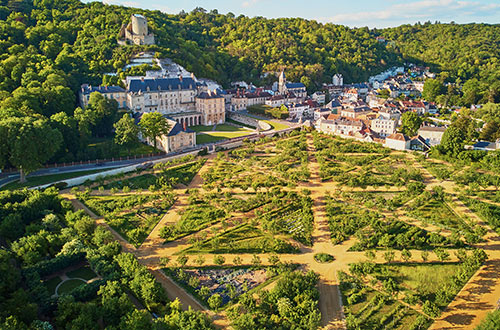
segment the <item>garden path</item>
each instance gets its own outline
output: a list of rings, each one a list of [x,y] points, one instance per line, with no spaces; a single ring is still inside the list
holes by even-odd
[[[310,152],[309,168],[311,175],[309,182],[298,185],[297,190],[308,188],[314,201],[313,209],[315,222],[312,247],[303,247],[301,254],[280,254],[279,259],[283,262],[290,262],[303,265],[305,270],[312,270],[319,274],[320,308],[322,316],[321,324],[327,329],[344,329],[342,304],[336,276],[337,271],[347,270],[351,263],[368,260],[364,253],[348,251],[355,242],[355,238],[334,246],[331,241],[325,207],[325,196],[339,188],[333,182],[322,182],[319,176],[319,164]],[[490,229],[485,237],[487,241],[476,246],[485,249],[490,258],[485,264],[471,279],[437,321],[432,325],[431,329],[473,329],[495,306],[500,294],[500,237]],[[161,284],[165,287],[170,299],[179,298],[184,308],[191,307],[196,310],[202,310],[213,317],[215,324],[221,328],[228,328],[229,322],[224,312],[216,314],[205,309],[198,301],[161,272],[159,263],[160,257],[170,257],[189,246],[190,235],[178,240],[164,244],[164,240],[159,236],[160,230],[164,225],[177,222],[179,218],[177,211],[187,205],[187,194],[182,189],[176,189],[178,200],[162,219],[140,247],[136,249],[128,243],[110,227],[70,194],[66,196],[77,209],[83,209],[97,220],[99,224],[107,227],[120,242],[125,250],[134,253],[142,264],[146,265]],[[415,161],[415,166],[424,173],[424,180],[430,190],[433,186],[442,186],[447,193],[454,194],[458,187],[451,181],[439,182],[422,166]],[[202,183],[201,174],[209,168],[215,155],[212,155],[187,188],[200,188]],[[461,202],[455,198],[453,208],[458,214],[467,214],[480,223],[485,224]],[[251,264],[255,255],[245,254],[225,254],[226,264],[231,265],[234,257],[239,256],[244,264]],[[317,253],[327,253],[336,257],[332,263],[322,264],[315,261],[313,256]],[[449,234],[439,228],[423,227],[422,223],[413,221],[412,223],[429,231],[440,230],[441,234]],[[373,262],[385,262],[382,251],[378,251]],[[213,255],[205,255],[205,265],[213,265]],[[269,264],[267,258],[270,254],[258,254],[263,264]],[[414,261],[422,251],[411,250]],[[314,151],[311,139],[307,139],[309,152]],[[187,265],[194,265],[194,257],[190,256]],[[437,261],[436,256],[430,255],[428,262]],[[396,212],[397,218],[404,217],[404,212]],[[456,257],[452,254],[450,261],[455,261]]]

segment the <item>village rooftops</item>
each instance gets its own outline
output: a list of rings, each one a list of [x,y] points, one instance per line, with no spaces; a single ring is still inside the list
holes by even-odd
[[[287,89],[291,89],[306,88],[306,86],[302,83],[286,83],[286,87]]]
[[[82,86],[81,84],[81,92],[83,95],[87,95],[92,93],[94,92],[98,92],[102,94],[111,93],[116,93],[125,92],[127,91],[123,88],[119,86],[92,86],[87,84],[83,84]]]
[[[198,95],[197,98],[202,99],[210,99],[223,98],[223,97],[220,93],[219,95],[219,91],[206,91],[208,92],[203,92]]]
[[[193,90],[197,88],[197,84],[193,78],[186,78],[143,78],[133,79],[129,80],[128,91],[134,93],[155,92],[159,91],[180,90]]]
[[[419,131],[436,132],[442,132],[446,131],[446,127],[432,126],[421,126],[419,129]]]
[[[396,134],[389,135],[386,139],[402,141],[408,141],[411,139],[401,133],[394,133]]]

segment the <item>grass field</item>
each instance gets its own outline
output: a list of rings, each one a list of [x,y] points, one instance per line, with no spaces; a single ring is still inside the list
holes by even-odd
[[[92,270],[89,266],[85,266],[66,273],[67,276],[71,278],[81,278],[87,280],[87,281],[92,279],[96,277],[97,276]]]
[[[59,286],[57,294],[59,295],[71,292],[74,289],[80,286],[81,285],[85,284],[85,282],[81,280],[77,279],[71,279],[66,281]]]
[[[421,220],[429,222],[443,227],[449,229],[454,229],[468,231],[472,231],[469,225],[450,208],[445,202],[433,199],[431,199],[425,204],[413,212],[412,212],[414,216]]]
[[[0,190],[11,190],[33,187],[41,185],[48,184],[59,181],[78,177],[88,175],[105,171],[106,169],[98,169],[94,170],[82,171],[75,172],[54,174],[48,175],[39,176],[27,177],[27,182],[21,184],[20,182],[16,181],[17,182],[12,182],[0,188]]]
[[[290,127],[291,126],[280,123],[269,120],[264,120],[264,122],[269,123],[267,124],[271,125],[272,129],[276,130],[280,130],[285,129]]]
[[[460,268],[460,264],[449,263],[451,264],[426,264],[419,265],[415,264],[397,265],[377,265],[378,268],[381,273],[388,273],[397,283],[401,284],[404,289],[422,295],[428,295],[434,293],[447,284]]]
[[[196,143],[198,144],[202,144],[216,142],[227,139],[239,137],[248,135],[253,134],[253,132],[248,130],[243,130],[239,131],[217,131],[198,133],[196,136]]]
[[[61,278],[58,276],[57,276],[53,278],[44,282],[44,284],[48,291],[50,295],[55,294],[55,291],[58,284],[62,282]]]

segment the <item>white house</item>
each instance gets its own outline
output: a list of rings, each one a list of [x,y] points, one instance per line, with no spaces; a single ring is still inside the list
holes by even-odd
[[[380,136],[385,137],[394,134],[396,130],[397,125],[397,121],[393,119],[388,119],[380,116],[377,118],[372,120],[371,123],[371,130],[374,132],[378,133]]]
[[[401,133],[396,133],[391,135],[386,138],[385,146],[392,149],[397,150],[409,150],[410,148],[411,139]]]

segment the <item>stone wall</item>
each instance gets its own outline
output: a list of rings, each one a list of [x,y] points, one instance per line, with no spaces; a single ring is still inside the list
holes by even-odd
[[[271,125],[265,122],[252,117],[247,116],[239,114],[234,114],[230,113],[229,115],[230,119],[240,123],[254,127],[258,127],[261,131],[267,131],[272,129]]]

